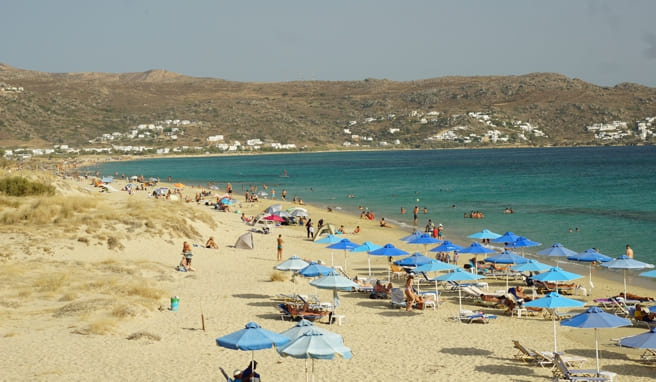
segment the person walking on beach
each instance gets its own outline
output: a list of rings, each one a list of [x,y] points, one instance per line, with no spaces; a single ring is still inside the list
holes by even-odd
[[[281,234],[280,233],[277,239],[277,259],[278,261],[282,260],[283,243],[284,243],[283,239]]]
[[[307,222],[305,226],[306,226],[307,236],[307,238],[313,238],[313,235],[310,234],[313,233],[313,229],[312,231],[311,228],[313,225],[311,217]]]
[[[626,246],[626,250],[625,252],[626,256],[632,259],[634,258],[634,253],[632,249],[628,243]]]

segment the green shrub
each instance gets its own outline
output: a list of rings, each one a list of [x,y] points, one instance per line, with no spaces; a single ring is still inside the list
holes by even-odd
[[[51,185],[31,181],[22,177],[16,176],[14,177],[9,177],[0,179],[0,194],[4,194],[10,196],[48,195],[54,195],[55,191],[55,187]]]

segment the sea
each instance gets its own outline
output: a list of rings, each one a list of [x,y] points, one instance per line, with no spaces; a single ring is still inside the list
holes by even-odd
[[[254,189],[261,198],[271,202],[272,194],[279,202],[282,191],[286,190],[288,202],[296,197],[305,203],[325,208],[327,220],[328,208],[358,215],[365,209],[374,212],[377,220],[382,217],[410,233],[414,230],[412,208],[419,207],[418,227],[421,231],[429,219],[444,226],[444,238],[462,245],[472,243],[466,236],[485,229],[501,234],[509,231],[543,244],[520,250],[532,254],[557,242],[579,253],[591,247],[612,258],[624,254],[626,245],[630,244],[638,260],[656,264],[656,146],[626,146],[622,147],[599,147],[377,151],[361,151],[185,157],[103,162],[86,169],[101,175],[153,177],[191,185],[211,186],[223,190],[229,181],[237,195]],[[482,213],[483,218],[468,218],[472,211]]]

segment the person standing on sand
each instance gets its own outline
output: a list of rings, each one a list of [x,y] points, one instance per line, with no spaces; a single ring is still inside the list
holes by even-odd
[[[632,259],[634,258],[634,253],[632,249],[628,243],[626,246],[626,250],[625,252],[626,256]]]
[[[284,243],[283,239],[281,234],[280,233],[277,239],[277,259],[278,261],[282,260],[283,243]]]
[[[417,222],[419,209],[417,205],[415,205],[413,210],[414,226],[417,226]]]

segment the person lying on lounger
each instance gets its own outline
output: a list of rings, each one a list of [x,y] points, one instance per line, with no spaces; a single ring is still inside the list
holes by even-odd
[[[651,297],[646,297],[640,296],[630,293],[626,293],[626,298],[624,292],[620,292],[618,296],[615,297],[618,297],[623,298],[626,300],[632,300],[644,302],[651,301],[655,301],[655,299]]]

